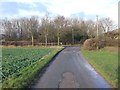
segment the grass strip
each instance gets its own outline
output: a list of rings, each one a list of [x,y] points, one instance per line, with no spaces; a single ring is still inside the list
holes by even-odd
[[[110,85],[114,88],[118,87],[118,55],[117,51],[116,53],[108,51],[104,49],[96,51],[91,51],[85,50],[82,48],[81,50],[84,56],[89,63],[94,67],[96,71],[104,77],[108,82],[109,84],[110,82]]]

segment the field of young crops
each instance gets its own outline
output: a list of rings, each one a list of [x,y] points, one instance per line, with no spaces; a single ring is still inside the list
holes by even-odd
[[[36,73],[38,69],[42,67],[47,61],[41,61],[45,58],[41,59],[42,57],[52,53],[57,49],[53,48],[24,48],[18,47],[20,48],[3,48],[2,51],[2,81],[3,85],[5,82],[5,86],[3,87],[7,87],[7,85],[8,83],[8,86],[12,86],[13,88],[14,86],[14,83],[13,83],[13,85],[10,85],[10,83],[13,82],[15,82],[16,79],[17,81],[17,77],[20,77],[22,79],[24,78],[22,77],[21,76],[26,73],[26,77],[28,77],[30,76],[28,75],[33,73],[34,75],[34,71]],[[24,79],[21,83],[22,84],[24,83]],[[54,54],[59,51],[57,50]],[[15,86],[16,87],[20,87],[19,86]],[[20,88],[22,86],[21,84]],[[29,70],[31,71],[26,71]],[[43,63],[40,63],[41,62]],[[30,73],[27,73],[28,72]]]
[[[109,48],[109,50],[105,48],[104,49],[96,51],[90,51],[82,49],[83,54],[90,64],[104,77],[113,87],[117,87],[118,85],[118,53],[117,49],[115,49]]]

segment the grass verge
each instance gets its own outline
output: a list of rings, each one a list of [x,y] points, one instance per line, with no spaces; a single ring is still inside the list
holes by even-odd
[[[33,64],[24,69],[14,76],[10,77],[9,79],[4,82],[3,81],[2,88],[24,88],[28,86],[26,85],[29,85],[32,80],[34,80],[35,77],[38,73],[39,72],[42,70],[45,65],[49,63],[52,58],[53,58],[55,54],[59,52],[61,49],[62,48],[58,48],[56,49],[50,53],[50,54],[45,56]]]
[[[110,84],[113,88],[119,87],[118,86],[118,52],[116,51],[117,52],[112,52],[106,49],[104,49],[96,51],[91,51],[85,50],[82,48],[81,50],[84,56],[89,63],[95,68],[97,72],[101,74]]]

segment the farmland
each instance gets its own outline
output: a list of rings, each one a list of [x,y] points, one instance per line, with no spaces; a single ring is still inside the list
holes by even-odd
[[[90,64],[104,77],[113,87],[117,87],[118,85],[118,55],[117,48],[113,47],[107,47],[101,50],[95,51],[90,51],[82,49],[83,54]]]
[[[21,88],[27,86],[34,77],[51,59],[60,49],[61,51],[61,48],[26,48],[18,47],[16,48],[3,48],[2,51],[2,78],[3,88],[7,87],[11,88],[9,87],[14,87]]]

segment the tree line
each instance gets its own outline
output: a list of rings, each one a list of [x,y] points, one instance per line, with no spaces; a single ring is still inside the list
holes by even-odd
[[[90,38],[94,38],[96,37],[97,29],[96,21],[90,20],[85,20],[81,18],[69,18],[62,16],[51,17],[47,14],[42,18],[40,18],[36,16],[33,16],[29,18],[26,17],[17,19],[1,19],[0,21],[0,25],[1,29],[3,29],[2,35],[4,36],[4,40],[7,41],[28,41],[32,42],[32,46],[33,45],[36,43],[45,43],[46,46],[47,44],[48,43],[57,43],[57,45],[64,44],[64,45],[69,44],[78,44],[83,43],[86,39]],[[99,36],[102,37],[106,34],[105,33],[113,29],[114,25],[113,21],[109,18],[101,18],[100,20],[99,18],[98,24]]]

